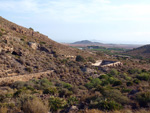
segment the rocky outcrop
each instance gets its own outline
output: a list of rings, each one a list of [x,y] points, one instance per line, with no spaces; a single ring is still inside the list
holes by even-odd
[[[4,51],[4,52],[8,52],[12,53],[13,52],[13,48],[12,47],[4,46],[5,47],[0,47],[0,53]]]
[[[79,109],[78,108],[77,106],[71,106],[68,112],[69,113],[77,113]]]
[[[37,43],[33,42],[28,42],[28,44],[32,49],[36,50],[38,47]]]

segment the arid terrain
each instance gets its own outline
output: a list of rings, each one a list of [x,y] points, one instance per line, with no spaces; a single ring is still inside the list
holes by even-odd
[[[68,45],[60,44],[52,40],[48,37],[36,31],[32,28],[25,28],[0,17],[0,113],[71,113],[140,113],[150,113],[150,54],[149,45],[138,47],[141,45],[118,45],[102,44],[100,43],[95,45],[87,44],[86,46],[83,44],[74,44]]]

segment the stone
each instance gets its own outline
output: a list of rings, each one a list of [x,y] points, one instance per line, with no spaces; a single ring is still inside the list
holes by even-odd
[[[78,107],[76,106],[71,106],[68,113],[77,113],[78,109]]]
[[[36,50],[38,47],[37,43],[32,42],[28,42],[29,46],[33,49]]]

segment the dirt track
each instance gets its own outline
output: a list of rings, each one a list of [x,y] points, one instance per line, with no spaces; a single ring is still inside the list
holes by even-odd
[[[36,73],[30,74],[21,75],[8,77],[0,78],[0,84],[11,83],[15,82],[16,81],[27,81],[33,78],[38,78],[42,76],[44,76],[53,72],[53,70],[48,70],[48,71]]]

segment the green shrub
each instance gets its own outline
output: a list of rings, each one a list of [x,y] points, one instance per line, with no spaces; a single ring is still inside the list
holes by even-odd
[[[133,84],[134,83],[130,81],[125,84],[128,86],[132,86]]]
[[[84,85],[89,89],[96,87],[97,87],[97,86],[102,84],[102,81],[98,78],[95,78],[91,79],[91,81]]]
[[[16,97],[22,94],[30,94],[32,92],[29,90],[25,87],[24,87],[21,89],[17,90],[14,94],[15,98]]]
[[[116,69],[112,69],[109,74],[112,75],[118,75],[119,73]]]
[[[40,42],[41,45],[46,44],[46,42]]]
[[[21,89],[24,87],[25,83],[26,82],[19,81],[17,81],[12,84],[12,88]]]
[[[113,77],[109,77],[108,80],[110,84],[112,84],[116,81],[119,80]]]
[[[42,92],[45,94],[52,94],[53,95],[57,93],[58,92],[56,88],[54,87],[50,87],[46,89]]]
[[[3,32],[6,30],[2,29],[0,30]]]
[[[141,107],[148,107],[148,106],[150,103],[150,92],[142,92],[144,93],[139,93],[136,95],[136,99],[139,103]]]
[[[59,90],[59,96],[61,97],[65,97],[63,96],[67,97],[72,95],[73,93],[73,92],[65,88],[63,88]]]
[[[30,27],[29,29],[33,31],[34,31],[34,29]]]
[[[140,74],[136,77],[140,80],[149,81],[150,79],[150,74],[146,73],[142,73]]]
[[[79,61],[84,62],[85,60],[82,56],[78,55],[76,56],[76,61],[81,62]]]
[[[129,69],[128,72],[129,74],[133,74],[137,73],[137,70],[135,69]]]
[[[105,86],[109,84],[109,83],[110,82],[106,80],[101,82],[103,83],[100,85]]]
[[[4,94],[0,94],[0,102],[2,102],[6,97],[6,95]]]
[[[29,89],[34,90],[35,83],[31,81],[29,81],[25,83],[24,86],[28,88]]]
[[[2,33],[0,31],[0,36],[2,36]]]
[[[61,109],[65,107],[67,103],[64,99],[57,97],[51,97],[49,98],[49,102],[50,110],[53,111],[58,111],[56,110]]]
[[[98,106],[99,109],[106,110],[118,110],[122,108],[122,105],[114,101],[111,101],[105,100],[100,102],[99,102],[97,106]]]
[[[69,89],[69,91],[72,87],[72,85],[68,83],[62,82],[63,87]]]
[[[108,79],[108,75],[102,75],[98,78],[103,79]]]
[[[72,105],[74,105],[78,103],[78,99],[76,97],[72,96],[68,98],[67,102],[69,106]]]
[[[140,82],[140,80],[139,79],[135,79],[133,82],[137,84],[141,83]]]
[[[36,89],[44,89],[48,88],[52,86],[52,84],[48,79],[44,78],[42,79],[41,79],[37,81],[36,82],[36,86],[34,86],[38,88]]]
[[[128,76],[126,76],[125,79],[127,80],[131,80],[132,78]]]
[[[104,90],[102,93],[104,97],[109,99],[112,100],[113,100],[119,103],[124,104],[128,104],[129,103],[129,99],[125,96],[123,96],[123,94],[118,90],[113,89],[109,90]]]
[[[123,93],[128,93],[132,91],[132,89],[123,88],[121,91]]]
[[[118,80],[114,82],[113,85],[113,86],[117,86],[122,85],[122,81]]]

